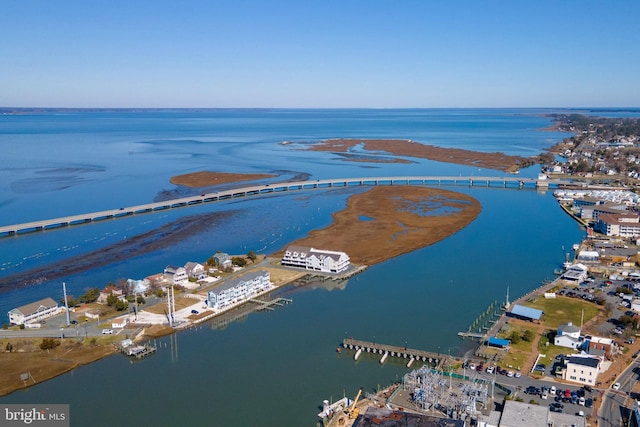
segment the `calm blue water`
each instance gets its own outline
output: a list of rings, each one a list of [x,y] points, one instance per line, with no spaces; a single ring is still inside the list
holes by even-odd
[[[405,372],[404,365],[365,360],[354,363],[349,354],[338,356],[334,349],[344,336],[459,354],[469,346],[455,336],[496,300],[503,300],[507,286],[514,298],[541,284],[563,260],[564,252],[584,234],[557,206],[551,194],[527,190],[456,187],[482,202],[482,211],[476,221],[458,233],[437,244],[376,265],[353,279],[344,288],[329,290],[318,285],[299,288],[292,293],[294,304],[270,313],[256,313],[221,330],[205,326],[160,340],[160,352],[136,365],[117,355],[0,400],[5,403],[20,402],[71,403],[73,425],[186,425],[245,426],[313,425],[322,399],[354,394],[362,385],[367,391],[394,381]],[[195,171],[311,173],[312,178],[397,175],[502,175],[494,171],[422,160],[411,164],[349,163],[332,154],[303,151],[305,143],[333,137],[404,138],[436,145],[531,156],[562,138],[563,134],[540,131],[550,123],[542,115],[546,110],[477,110],[224,110],[94,113],[0,116],[0,222],[6,224],[152,201],[164,191],[176,190],[169,182],[170,176]],[[73,294],[121,278],[139,278],[161,271],[165,265],[204,260],[219,249],[233,254],[255,250],[266,255],[314,229],[330,224],[332,213],[343,208],[348,197],[361,189],[337,189],[233,201],[0,240],[0,283],[8,275],[99,249],[186,216],[215,212],[232,212],[231,218],[179,243],[84,273],[0,294],[0,313],[47,295],[59,299],[63,279]],[[538,167],[520,172],[524,176],[536,176]]]

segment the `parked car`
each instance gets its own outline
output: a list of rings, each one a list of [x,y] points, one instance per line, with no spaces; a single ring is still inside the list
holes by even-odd
[[[525,389],[525,393],[528,394],[535,394],[535,393],[537,389],[535,386],[529,386]]]
[[[103,329],[102,332],[102,334],[112,334],[114,333],[112,329]]]
[[[519,378],[521,377],[521,373],[520,371],[516,371],[514,375],[516,377],[514,378]]]
[[[494,367],[490,366],[489,365],[486,369],[486,373],[490,374],[494,373]]]
[[[550,390],[550,394],[555,395],[557,394],[557,391],[555,386],[551,386]]]
[[[195,315],[199,314],[199,311],[194,309],[192,311],[191,309],[191,314],[195,314]]]
[[[585,407],[590,408],[593,406],[593,399],[589,398],[588,397],[585,401]]]
[[[619,382],[617,382],[613,384],[612,387],[615,390],[619,390],[621,385]]]

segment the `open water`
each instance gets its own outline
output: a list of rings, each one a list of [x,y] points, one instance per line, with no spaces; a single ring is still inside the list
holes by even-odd
[[[503,301],[508,286],[512,299],[540,285],[562,262],[571,245],[579,241],[584,232],[558,208],[551,192],[492,188],[447,187],[473,196],[483,204],[480,216],[462,231],[434,245],[373,266],[341,286],[314,283],[288,291],[294,303],[272,312],[255,313],[222,329],[207,324],[158,341],[159,353],[136,364],[119,354],[0,399],[2,403],[70,403],[72,426],[107,425],[314,426],[322,400],[353,396],[360,386],[369,391],[397,380],[407,369],[391,360],[381,366],[376,359],[364,357],[355,364],[349,351],[339,355],[334,351],[344,336],[460,355],[471,345],[456,336],[494,301]],[[307,172],[313,178],[400,175],[503,175],[496,171],[417,159],[411,164],[353,163],[333,154],[305,151],[305,144],[332,137],[403,138],[435,145],[527,156],[538,153],[567,135],[540,130],[551,124],[544,114],[552,111],[533,109],[438,109],[430,110],[179,110],[0,115],[0,223],[7,224],[150,202],[169,194],[185,194],[169,183],[170,176],[204,170],[231,172],[275,172],[290,176]],[[166,265],[205,260],[216,251],[270,254],[311,230],[329,225],[332,213],[343,208],[349,196],[362,189],[335,189],[223,202],[0,240],[0,285],[13,288],[0,294],[0,313],[47,296],[60,299],[63,280],[71,294],[80,295],[87,287],[101,287],[120,278],[141,278],[161,271]],[[18,287],[6,279],[14,274],[100,249],[186,216],[225,211],[234,213],[229,219],[175,244],[83,273]],[[522,171],[521,176],[537,176],[538,166]]]

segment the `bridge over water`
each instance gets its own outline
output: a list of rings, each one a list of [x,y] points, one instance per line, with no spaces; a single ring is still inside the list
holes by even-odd
[[[288,182],[250,186],[157,202],[121,208],[10,225],[0,226],[0,237],[13,236],[33,232],[120,218],[164,210],[191,206],[237,198],[293,191],[317,189],[329,189],[337,187],[395,185],[455,185],[509,188],[556,188],[571,184],[567,181],[557,180],[539,180],[531,178],[505,177],[453,176],[398,176],[390,177],[346,178]]]

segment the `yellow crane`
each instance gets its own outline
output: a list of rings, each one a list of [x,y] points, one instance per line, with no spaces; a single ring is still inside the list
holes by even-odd
[[[350,419],[354,419],[358,417],[359,413],[359,408],[356,408],[356,405],[361,395],[363,388],[361,387],[358,392],[351,406],[347,411]]]

